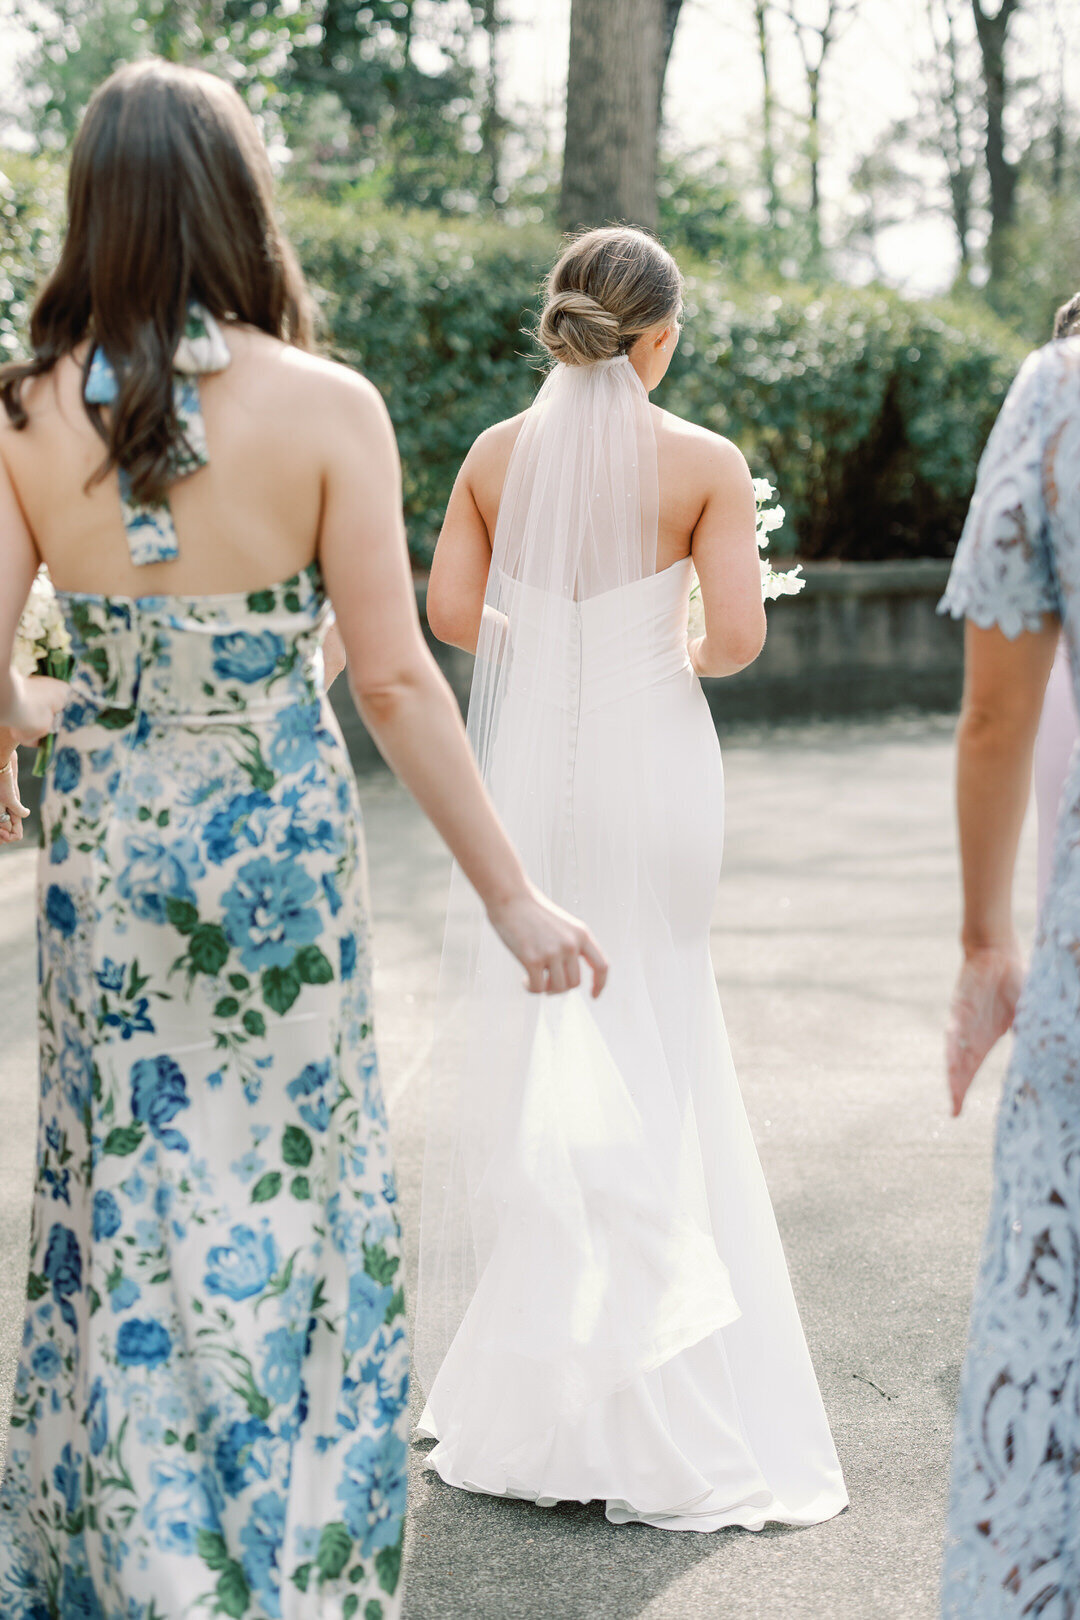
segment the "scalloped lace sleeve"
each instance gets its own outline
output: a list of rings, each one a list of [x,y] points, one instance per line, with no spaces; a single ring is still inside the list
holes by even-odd
[[[969,618],[982,629],[997,625],[1008,638],[1039,629],[1045,613],[1060,611],[1051,555],[1042,467],[1047,439],[1047,399],[1050,371],[1055,358],[1051,345],[1030,355],[1016,377],[995,424],[979,464],[976,487],[939,612]]]

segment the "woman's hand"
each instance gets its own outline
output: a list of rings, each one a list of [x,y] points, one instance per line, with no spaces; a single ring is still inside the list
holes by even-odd
[[[1016,947],[984,946],[967,952],[953,995],[946,1033],[946,1065],[953,1117],[960,1115],[965,1097],[977,1071],[994,1045],[1011,1028],[1023,982],[1023,967]]]
[[[18,756],[13,748],[6,765],[0,767],[0,844],[18,841],[22,839],[22,821],[31,813],[21,802],[18,786]]]
[[[46,676],[23,677],[13,674],[9,701],[4,704],[3,724],[10,729],[17,743],[27,745],[33,744],[52,731],[57,717],[68,701],[70,690],[68,683]]]
[[[592,969],[592,997],[599,996],[606,982],[608,964],[588,929],[574,918],[550,902],[530,885],[511,899],[488,908],[489,919],[503,942],[527,971],[527,990],[533,993],[558,994],[581,984],[580,958],[584,957]]]

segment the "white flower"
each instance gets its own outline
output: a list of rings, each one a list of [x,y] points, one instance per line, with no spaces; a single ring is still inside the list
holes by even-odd
[[[766,560],[762,559],[760,563],[762,580],[762,591],[764,600],[773,600],[781,596],[798,594],[805,587],[806,581],[801,576],[801,563],[789,571],[781,572],[774,571]]]
[[[57,597],[46,569],[43,564],[34,580],[17,630],[13,650],[13,666],[20,675],[29,676],[41,671],[51,654],[67,655],[70,651],[71,641]]]
[[[758,529],[768,533],[783,526],[786,516],[785,509],[778,505],[760,511],[758,515]]]
[[[775,491],[770,481],[763,478],[753,479],[753,486],[756,504],[760,507],[774,495]]]

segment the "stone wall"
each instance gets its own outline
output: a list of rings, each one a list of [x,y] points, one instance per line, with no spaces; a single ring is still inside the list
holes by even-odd
[[[935,612],[949,573],[946,561],[921,560],[906,562],[807,565],[804,571],[808,583],[803,592],[768,605],[769,635],[758,661],[737,676],[703,683],[719,728],[734,722],[868,715],[903,708],[950,710],[958,707],[962,675],[962,626]],[[358,765],[374,762],[377,753],[358,719],[342,679],[335,690],[334,703]],[[467,703],[473,659],[457,650],[428,639],[464,710]],[[420,584],[417,599],[423,617],[425,590]]]

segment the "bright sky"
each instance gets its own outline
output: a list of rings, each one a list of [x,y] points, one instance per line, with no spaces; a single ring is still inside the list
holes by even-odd
[[[918,63],[931,49],[926,17],[927,0],[860,0],[859,11],[838,41],[823,80],[823,189],[834,218],[842,211],[851,169],[893,119],[912,113]],[[666,105],[670,141],[677,147],[705,154],[714,150],[738,169],[751,158],[755,124],[760,108],[760,84],[750,0],[684,0],[669,72]],[[570,0],[502,0],[509,23],[501,45],[505,109],[512,114],[527,108],[546,117],[553,143],[559,142],[568,53]],[[880,259],[889,278],[912,292],[938,290],[950,279],[954,255],[951,229],[945,220],[933,216],[892,229],[879,242]],[[1054,79],[1064,39],[1067,80],[1073,107],[1080,105],[1080,40],[1075,29],[1054,30],[1055,9],[1063,19],[1075,0],[1027,0],[1013,30],[1012,68]],[[0,110],[18,103],[18,57],[27,37],[16,18],[25,0],[0,0]],[[804,106],[802,71],[788,25],[776,18],[774,70],[779,101],[794,111]],[[824,0],[798,0],[805,16]]]

